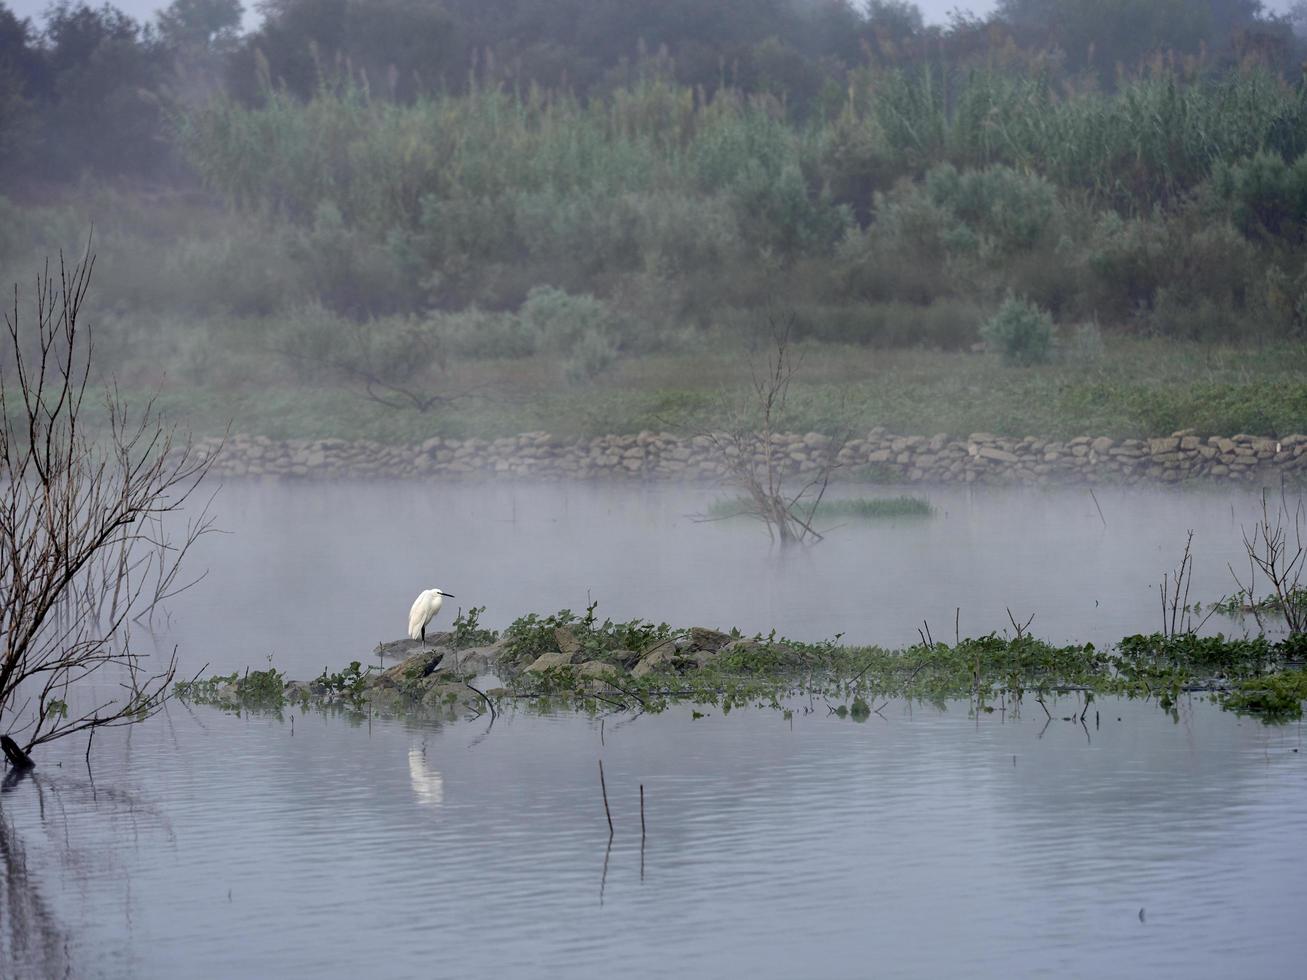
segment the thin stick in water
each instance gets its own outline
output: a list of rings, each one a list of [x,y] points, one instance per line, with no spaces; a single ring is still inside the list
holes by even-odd
[[[1108,526],[1106,520],[1092,487],[1090,487],[1089,492],[1092,498],[1104,527]]]
[[[605,812],[610,832],[610,840],[614,833],[613,823],[606,790],[602,760],[601,758],[599,761],[599,772],[601,783],[601,789]]]
[[[646,833],[644,797],[644,787],[641,783],[639,788],[640,796],[640,808],[641,824],[642,842]]]

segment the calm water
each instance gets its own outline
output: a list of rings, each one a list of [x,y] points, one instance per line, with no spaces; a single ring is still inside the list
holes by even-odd
[[[7,911],[0,933],[5,976],[572,976],[1030,976],[1276,977],[1298,974],[1307,945],[1299,920],[1307,901],[1307,758],[1299,728],[1267,729],[1200,704],[1185,705],[1178,724],[1153,706],[1107,703],[1096,731],[1027,711],[1020,719],[894,707],[860,725],[819,712],[787,721],[771,711],[737,711],[692,721],[688,707],[625,725],[576,717],[502,717],[487,736],[483,721],[424,727],[380,720],[358,726],[313,715],[282,721],[179,708],[122,738],[97,737],[94,791],[77,745],[48,754],[39,774],[0,796],[0,894]],[[602,756],[617,832],[610,853],[597,775]],[[641,865],[638,784],[645,784],[648,833]]]
[[[1086,490],[915,490],[939,510],[935,519],[846,523],[815,548],[782,553],[771,547],[762,526],[745,520],[704,524],[694,521],[719,494],[706,490],[553,485],[307,484],[236,482],[223,488],[215,509],[224,534],[206,538],[193,567],[211,569],[204,584],[174,604],[173,618],[157,639],[163,650],[177,643],[185,666],[230,670],[272,661],[299,678],[367,655],[379,641],[402,637],[412,599],[422,587],[440,587],[456,595],[435,625],[448,624],[457,606],[487,606],[484,621],[498,628],[525,612],[583,611],[589,597],[599,601],[600,615],[766,632],[773,628],[796,639],[819,640],[843,633],[846,641],[900,647],[917,641],[924,620],[938,638],[953,638],[956,615],[964,636],[1010,628],[1006,609],[1023,621],[1034,613],[1033,632],[1051,640],[1108,642],[1161,625],[1157,582],[1181,560],[1187,529],[1194,529],[1194,600],[1215,600],[1236,588],[1227,565],[1246,566],[1239,530],[1261,516],[1258,495],[1098,489],[1103,518]]]
[[[692,719],[689,706],[644,718],[516,715],[442,722],[293,713],[239,717],[178,704],[141,727],[96,735],[92,783],[80,741],[46,748],[36,774],[0,792],[0,977],[565,976],[1103,976],[1273,977],[1299,973],[1307,942],[1299,921],[1307,899],[1307,755],[1300,725],[1271,729],[1186,700],[1174,720],[1153,705],[1102,702],[1082,726],[1060,720],[1075,702],[1063,700],[1049,724],[1037,706],[990,717],[895,704],[861,725],[797,703],[792,721],[765,709]],[[931,522],[842,528],[816,550],[778,557],[756,526],[693,524],[712,495],[675,489],[236,485],[223,490],[218,516],[230,533],[205,542],[210,577],[174,609],[161,648],[179,642],[186,665],[259,666],[268,653],[294,676],[308,676],[397,636],[418,586],[443,585],[499,626],[521,611],[584,606],[587,588],[611,616],[637,616],[904,645],[924,617],[948,636],[959,605],[964,634],[1002,628],[1008,605],[1050,639],[1109,639],[1157,625],[1156,579],[1178,561],[1186,528],[1195,528],[1196,598],[1215,598],[1230,588],[1225,562],[1239,555],[1239,521],[1252,522],[1254,497],[1098,491],[1107,527],[1086,493],[931,491],[942,516]],[[611,850],[597,781],[602,757],[617,831]],[[641,849],[639,785],[645,784],[648,835]]]

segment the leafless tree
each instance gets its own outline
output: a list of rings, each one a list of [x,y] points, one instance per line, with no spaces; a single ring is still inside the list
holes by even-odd
[[[160,710],[169,695],[177,660],[151,664],[130,645],[130,623],[191,584],[178,576],[189,548],[210,526],[206,507],[173,535],[180,512],[209,468],[209,461],[192,454],[190,441],[165,424],[152,401],[132,411],[113,385],[104,390],[104,415],[93,430],[84,416],[85,398],[97,388],[90,381],[92,350],[90,333],[79,321],[95,262],[89,251],[69,269],[61,256],[56,280],[48,265],[36,282],[31,324],[20,315],[19,289],[15,285],[12,309],[5,313],[6,334],[0,341],[0,598],[0,726],[5,753],[11,764],[29,766],[32,748],[74,733],[137,722]],[[69,699],[77,689],[90,691],[86,697]]]
[[[725,430],[700,433],[709,440],[726,471],[726,482],[743,494],[743,514],[763,521],[773,539],[784,545],[820,541],[823,536],[814,526],[815,513],[826,492],[848,433],[843,433],[824,449],[816,467],[799,477],[799,482],[787,484],[789,464],[778,449],[775,437],[784,421],[791,384],[803,360],[793,352],[791,341],[794,318],[792,314],[779,324],[775,316],[769,316],[772,343],[764,365],[750,364],[750,386],[743,402],[723,405],[723,414],[728,420]]]
[[[1307,564],[1307,508],[1301,495],[1292,508],[1283,490],[1274,512],[1274,523],[1268,493],[1264,489],[1262,497],[1262,517],[1251,532],[1243,530],[1243,541],[1250,564],[1247,583],[1234,576],[1245,598],[1246,607],[1252,612],[1260,628],[1264,628],[1262,613],[1264,609],[1276,609],[1283,617],[1290,634],[1307,632],[1307,587],[1302,583]],[[1259,602],[1255,594],[1259,572],[1269,588],[1268,602]]]

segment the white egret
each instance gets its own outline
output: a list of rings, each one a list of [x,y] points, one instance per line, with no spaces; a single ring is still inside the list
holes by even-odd
[[[425,629],[428,623],[436,616],[442,605],[442,599],[446,596],[453,597],[452,593],[444,593],[438,588],[423,591],[419,594],[411,607],[408,626],[408,635],[410,639],[425,642]]]

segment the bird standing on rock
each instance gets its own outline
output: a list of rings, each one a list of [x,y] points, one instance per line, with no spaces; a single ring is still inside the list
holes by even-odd
[[[425,629],[428,623],[436,616],[442,605],[442,600],[444,596],[455,597],[451,594],[443,592],[437,588],[423,591],[419,594],[411,607],[408,628],[408,635],[411,640],[420,640],[425,643]]]

